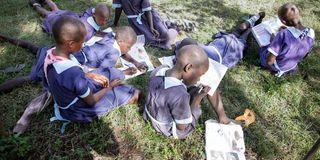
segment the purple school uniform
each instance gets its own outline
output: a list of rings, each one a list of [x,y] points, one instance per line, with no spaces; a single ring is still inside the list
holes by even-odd
[[[65,10],[58,10],[54,11],[51,11],[46,17],[43,21],[42,27],[44,31],[51,34],[52,32],[52,27],[55,22],[62,16],[69,16],[77,18],[79,18],[79,15],[78,14],[71,11]]]
[[[168,38],[168,33],[168,28],[164,22],[161,19],[158,13],[152,8],[151,7],[149,0],[113,0],[113,4],[112,7],[115,8],[122,8],[125,14],[127,15],[130,26],[134,29],[138,36],[139,35],[144,35],[146,39],[146,43],[149,44],[160,47],[165,47],[166,42],[170,41]],[[151,11],[153,22],[154,28],[158,31],[160,35],[158,39],[155,38],[151,31],[149,26],[145,15],[144,14],[145,11]]]
[[[46,56],[47,52],[50,48],[53,48],[51,47],[41,47],[43,48],[39,48],[37,52],[37,56],[35,61],[34,62],[32,66],[31,73],[30,72],[29,77],[31,81],[35,81],[40,82],[44,76],[43,66],[44,64],[44,60]]]
[[[220,32],[215,35],[215,39],[207,45],[200,44],[200,45],[204,51],[205,51],[209,58],[218,62],[230,68],[234,67],[243,57],[243,51],[246,46],[246,41],[243,39],[237,38],[234,34],[230,33],[231,34],[227,33]],[[180,43],[181,42],[177,42],[176,44],[177,48],[179,47]]]
[[[80,15],[74,12],[66,10],[59,10],[50,12],[46,17],[43,22],[43,26],[44,31],[51,34],[52,32],[52,27],[53,25],[56,21],[58,19],[62,16],[69,16],[74,17],[80,19],[83,24],[84,24],[86,28],[87,34],[85,38],[85,41],[87,41],[92,37],[94,36],[96,32],[100,29],[100,26],[97,24],[92,16],[94,11],[94,8],[92,7],[88,9],[81,15]]]
[[[190,105],[190,96],[185,85],[179,80],[175,78],[171,77],[166,77],[165,72],[170,68],[167,66],[160,66],[152,72],[150,78],[148,86],[148,91],[144,114],[144,118],[151,121],[152,125],[157,132],[161,133],[166,136],[172,136],[181,139],[185,139],[195,128],[196,122],[201,114],[201,110],[199,106],[195,108],[197,109],[191,110]],[[184,124],[188,127],[183,131],[181,131],[176,128],[176,124]]]
[[[93,15],[95,8],[92,7],[88,9],[80,16],[80,20],[82,21],[86,28],[87,34],[85,38],[85,41],[87,41],[91,38],[96,34],[96,32],[100,30],[100,26],[96,23],[93,17]]]
[[[111,91],[107,91],[106,93],[99,102],[92,106],[89,105],[84,102],[83,98],[87,97],[91,93],[95,93],[102,89],[101,85],[89,78],[85,77],[85,74],[80,66],[75,61],[67,60],[61,60],[48,65],[47,65],[46,69],[47,81],[44,82],[49,86],[49,90],[52,94],[55,102],[55,106],[58,110],[58,115],[56,112],[56,117],[62,116],[59,119],[80,122],[90,122],[94,119],[103,115],[116,108],[126,104],[132,97],[134,93],[134,87],[124,85],[115,87]],[[111,80],[121,78],[119,79],[124,79],[122,72],[114,68],[105,68],[96,70],[94,72],[105,76]]]
[[[85,57],[84,57],[86,60],[85,65],[89,67],[97,68],[101,68],[114,67],[121,54],[120,48],[112,34],[107,36],[103,36],[105,37],[102,39],[90,46],[84,46],[81,50],[81,51]],[[80,57],[76,55],[76,59],[80,59]]]
[[[306,28],[305,30],[301,31],[293,27],[289,27],[286,29],[284,29],[278,33],[269,46],[260,49],[259,53],[260,55],[260,61],[262,66],[269,68],[267,62],[268,54],[270,53],[276,56],[276,60],[271,67],[272,72],[273,71],[278,73],[275,75],[279,77],[285,73],[296,69],[297,65],[311,50],[315,42],[315,37],[314,30],[310,28]]]

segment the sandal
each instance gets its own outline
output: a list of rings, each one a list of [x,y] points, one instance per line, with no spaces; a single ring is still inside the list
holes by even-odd
[[[243,115],[236,117],[236,119],[234,120],[239,121],[243,121],[244,123],[244,127],[247,127],[254,122],[255,122],[255,115],[254,111],[253,111],[249,109],[245,109],[245,111]]]

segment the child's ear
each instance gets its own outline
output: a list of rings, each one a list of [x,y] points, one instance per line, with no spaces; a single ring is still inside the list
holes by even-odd
[[[72,50],[74,49],[76,42],[74,41],[69,41],[68,44],[68,48]]]
[[[189,64],[185,65],[184,70],[184,72],[189,72],[192,68],[192,64],[188,63]]]

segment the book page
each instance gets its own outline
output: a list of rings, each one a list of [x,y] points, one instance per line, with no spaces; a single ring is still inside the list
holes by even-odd
[[[158,59],[162,65],[167,65],[171,68],[174,66],[173,61],[175,57],[174,54],[173,56],[169,56],[158,58]]]
[[[266,46],[270,44],[271,36],[271,35],[266,28],[266,25],[262,23],[252,28],[252,31],[253,35],[257,41],[260,47],[262,47]]]
[[[244,151],[245,153],[245,148],[244,137],[242,129],[240,125],[235,124],[231,122],[230,124],[221,124],[216,121],[211,119],[212,120],[207,120],[205,123],[205,143],[206,155],[208,160],[217,160],[215,159],[223,160],[227,160],[231,159],[238,160],[245,160]]]
[[[210,90],[208,93],[208,95],[212,96],[218,87],[225,74],[228,69],[228,67],[224,66],[224,65],[217,62],[209,58],[209,68],[207,72],[202,76],[201,75],[200,80],[198,83],[205,85],[210,86],[211,89]]]
[[[276,35],[281,27],[286,25],[282,24],[282,23],[279,18],[275,17],[263,22],[260,24],[252,28],[252,31],[253,35],[257,41],[260,47],[263,47],[269,45],[270,43],[271,38],[272,34]]]

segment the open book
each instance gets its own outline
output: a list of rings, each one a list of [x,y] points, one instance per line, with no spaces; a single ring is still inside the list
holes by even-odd
[[[252,33],[255,38],[257,41],[260,47],[262,47],[266,46],[270,44],[272,34],[276,35],[281,27],[284,26],[286,26],[280,21],[281,20],[277,17],[270,19],[266,21],[265,21],[258,25],[253,27],[252,29]]]
[[[214,120],[207,120],[205,123],[205,144],[206,156],[208,160],[245,160],[245,154],[244,156],[245,148],[244,137],[242,127],[239,125],[235,124],[231,122],[230,124],[221,124]]]
[[[144,35],[141,35],[137,36],[137,42],[133,45],[128,53],[129,54],[130,54],[132,58],[141,63],[144,63],[148,69],[146,72],[154,70],[154,67],[144,47],[145,42],[145,38]],[[124,70],[130,67],[136,67],[132,63],[127,61],[122,58],[120,58],[122,66],[122,67],[118,69],[123,70]],[[126,75],[125,79],[129,79],[145,73],[138,70],[136,74],[130,75]]]
[[[224,65],[217,62],[209,58],[209,68],[207,72],[203,75],[200,77],[200,81],[197,83],[205,85],[210,86],[211,90],[207,93],[211,96],[212,96],[218,87],[227,70],[228,70],[228,67],[224,66]],[[173,59],[176,57],[174,56],[168,56],[170,57],[166,57],[158,58],[158,59],[162,65],[169,65],[167,66],[172,67],[174,66]]]

